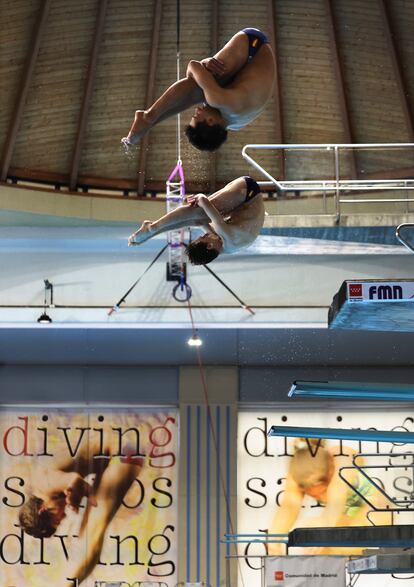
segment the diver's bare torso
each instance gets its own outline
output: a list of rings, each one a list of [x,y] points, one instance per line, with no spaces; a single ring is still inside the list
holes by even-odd
[[[228,105],[221,107],[220,111],[227,122],[227,128],[231,130],[238,130],[251,122],[262,112],[272,93],[276,74],[274,57],[273,52],[269,44],[263,44],[251,61],[247,62],[248,48],[248,39],[246,33],[240,32],[231,39],[233,54],[229,57],[225,54],[226,46],[216,57],[222,59],[226,67],[237,73],[231,74],[226,74],[226,78],[234,77],[225,84],[225,90],[231,94],[231,100]],[[230,64],[226,63],[226,59],[230,59]]]
[[[249,201],[242,204],[224,217],[225,222],[228,228],[224,237],[221,235],[224,244],[222,253],[234,253],[252,244],[259,234],[264,222],[265,212],[262,194],[257,194],[254,198]],[[209,225],[209,230],[214,230],[213,226]]]

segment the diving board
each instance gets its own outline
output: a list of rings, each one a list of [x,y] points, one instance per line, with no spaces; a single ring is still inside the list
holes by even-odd
[[[398,401],[414,401],[414,385],[398,385],[378,383],[372,384],[358,382],[352,383],[348,382],[310,381],[294,381],[288,393],[288,397],[308,397],[331,398],[367,400]]]
[[[331,329],[388,331],[414,332],[414,279],[396,279],[394,280],[347,280],[343,282],[339,290],[334,297],[328,313],[328,324]]]
[[[316,547],[320,546],[335,547],[388,547],[392,548],[399,547],[406,548],[414,546],[414,525],[397,525],[393,526],[367,526],[341,527],[297,528],[289,533],[288,543],[288,547]]]
[[[351,574],[379,574],[402,573],[410,573],[414,572],[414,550],[404,551],[402,550],[398,552],[374,554],[351,560],[347,564],[347,571]]]
[[[409,443],[414,443],[414,432],[403,432],[395,430],[390,431],[374,430],[347,429],[333,428],[321,428],[293,426],[271,426],[267,436],[272,437],[272,436],[291,437],[310,438],[331,439],[382,442]]]

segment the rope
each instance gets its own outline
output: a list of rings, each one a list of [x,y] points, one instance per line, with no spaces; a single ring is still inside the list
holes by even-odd
[[[214,428],[207,383],[200,347],[195,345],[197,360],[203,391],[204,399],[208,416],[209,427],[213,441],[217,462],[220,463],[218,447],[216,432]],[[219,471],[220,483],[226,506],[227,516],[232,534],[235,534],[234,526],[231,511],[229,496],[226,489],[223,471],[221,465],[219,465]],[[187,299],[187,301],[193,336],[197,336],[197,330],[193,316],[190,299]],[[240,560],[237,558],[237,563],[243,586],[245,585],[241,568]],[[234,544],[236,553],[237,555],[237,546]]]
[[[125,301],[128,296],[132,291],[138,284],[144,276],[155,263],[163,253],[168,246],[168,242],[159,252],[153,260],[139,277],[118,302],[109,310],[107,316],[111,316],[113,312],[117,311],[122,303]]]
[[[248,311],[251,315],[255,315],[255,311],[240,298],[237,295],[217,274],[206,265],[203,265],[206,270],[220,283],[227,289],[230,293],[240,304],[242,308]]]

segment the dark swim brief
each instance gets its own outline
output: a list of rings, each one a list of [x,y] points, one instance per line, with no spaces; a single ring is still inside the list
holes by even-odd
[[[257,194],[261,192],[261,190],[259,186],[255,180],[249,176],[244,176],[244,179],[246,183],[247,191],[245,202],[247,202],[253,199]]]
[[[269,42],[268,38],[263,32],[258,29],[254,28],[246,28],[241,31],[246,34],[248,38],[249,43],[248,56],[248,60],[251,61],[258,51],[263,44],[268,44]]]

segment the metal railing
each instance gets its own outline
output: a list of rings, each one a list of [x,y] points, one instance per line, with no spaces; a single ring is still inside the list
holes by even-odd
[[[401,233],[402,230],[406,228],[412,228],[414,227],[414,223],[402,223],[397,227],[396,232],[396,237],[403,246],[407,248],[410,252],[414,252],[414,243],[410,243]]]
[[[414,198],[408,198],[408,191],[414,190],[414,178],[378,179],[341,179],[340,171],[341,165],[340,157],[341,153],[357,150],[379,150],[414,149],[414,143],[376,143],[336,144],[248,144],[243,147],[242,152],[243,158],[265,177],[267,181],[258,181],[259,185],[268,186],[274,185],[278,193],[311,191],[332,192],[335,197],[335,213],[339,218],[342,204],[381,203],[405,203],[407,213],[409,203],[414,202]],[[277,150],[284,152],[289,151],[321,151],[333,156],[333,169],[332,178],[317,180],[282,180],[275,177],[261,165],[246,151]],[[383,191],[386,190],[402,190],[407,192],[407,198],[374,198],[370,199],[340,198],[340,192],[365,191]]]

